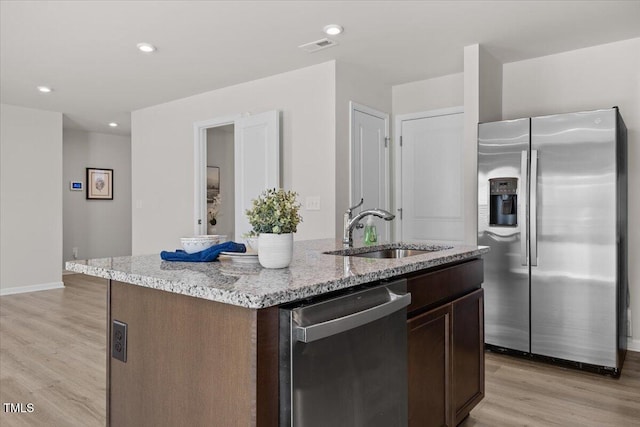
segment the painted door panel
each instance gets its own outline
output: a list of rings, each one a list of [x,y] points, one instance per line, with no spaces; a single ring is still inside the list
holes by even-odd
[[[279,121],[279,111],[269,111],[264,113],[242,118],[235,120],[235,145],[234,149],[235,167],[235,241],[241,241],[243,234],[252,229],[244,212],[251,206],[251,201],[267,188],[280,188]]]
[[[464,241],[462,148],[463,134],[463,113],[456,113],[401,121],[401,131],[402,139],[401,158],[402,216],[401,239],[405,241],[421,241],[459,243]]]
[[[385,143],[388,125],[388,115],[366,108],[354,107],[352,116],[351,189],[351,200],[354,205],[363,197],[364,203],[354,214],[366,209],[379,208],[390,210],[388,193],[389,171],[389,163],[388,148]],[[390,233],[391,227],[390,223],[374,216],[374,220],[378,233],[378,242],[390,241]],[[355,229],[353,233],[354,242],[363,242],[363,229]]]

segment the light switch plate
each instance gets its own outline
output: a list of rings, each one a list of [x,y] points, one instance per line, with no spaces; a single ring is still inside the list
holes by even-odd
[[[319,211],[320,209],[320,197],[318,196],[310,196],[305,198],[305,209],[309,211]]]

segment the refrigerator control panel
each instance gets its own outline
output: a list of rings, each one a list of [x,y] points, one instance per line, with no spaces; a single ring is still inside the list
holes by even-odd
[[[517,194],[517,178],[495,178],[489,180],[490,184],[490,195],[509,194]]]

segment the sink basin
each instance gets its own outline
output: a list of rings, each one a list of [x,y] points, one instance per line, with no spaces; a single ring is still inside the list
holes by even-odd
[[[452,248],[448,246],[422,245],[416,244],[398,244],[394,245],[388,245],[373,247],[349,248],[335,251],[323,252],[326,254],[344,256],[383,259],[387,259],[402,258],[419,255]]]
[[[351,256],[371,258],[401,258],[423,254],[425,254],[433,251],[426,250],[410,249],[404,249],[398,248],[396,249],[383,249],[365,252],[353,254]]]

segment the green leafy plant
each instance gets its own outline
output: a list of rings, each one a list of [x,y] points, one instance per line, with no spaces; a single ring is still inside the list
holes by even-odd
[[[302,218],[299,213],[300,205],[297,201],[297,193],[274,188],[265,190],[260,196],[252,201],[252,207],[246,211],[249,222],[253,228],[253,232],[257,234],[264,233],[280,234],[296,232],[298,223],[302,222]]]

